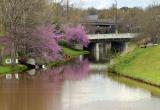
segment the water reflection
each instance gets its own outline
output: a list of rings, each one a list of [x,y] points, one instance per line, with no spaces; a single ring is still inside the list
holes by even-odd
[[[30,70],[28,70],[27,73],[31,76],[37,75],[36,74],[36,70],[34,69]]]
[[[144,90],[145,91],[150,91],[151,95],[151,97],[160,97],[160,88],[153,86],[143,83],[138,82],[134,80],[133,80],[120,76],[116,77],[118,76],[112,73],[108,73],[110,74],[106,74],[106,77],[108,77],[114,81],[118,82],[119,83],[124,84],[133,89],[137,89],[140,88]]]
[[[160,103],[160,100],[157,96],[156,98],[152,96],[153,94],[149,90],[138,87],[131,87],[127,85],[119,80],[117,81],[116,77],[110,75],[106,75],[106,65],[102,64],[95,64],[91,63],[87,60],[78,60],[78,59],[68,64],[53,69],[47,70],[41,70],[37,71],[33,70],[23,73],[19,74],[9,74],[4,76],[0,78],[0,110],[60,110],[97,110],[101,108],[101,110],[151,110],[151,108],[155,108],[152,110],[159,110],[160,106],[158,103]],[[143,103],[148,103],[145,107]]]

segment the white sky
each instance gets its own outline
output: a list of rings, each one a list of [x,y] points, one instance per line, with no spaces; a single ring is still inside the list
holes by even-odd
[[[107,8],[111,7],[114,2],[115,4],[116,0],[69,0],[73,3],[78,5],[77,6],[84,8],[93,7],[98,9]],[[117,0],[118,4],[118,7],[128,6],[129,7],[141,7],[145,8],[150,5],[157,4],[159,4],[160,2],[160,0]]]

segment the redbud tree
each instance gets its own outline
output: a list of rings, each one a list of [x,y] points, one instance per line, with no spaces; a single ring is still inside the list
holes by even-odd
[[[64,33],[67,43],[71,45],[76,45],[77,44],[81,46],[82,47],[87,47],[87,46],[89,42],[89,40],[85,30],[83,26],[79,25],[77,26],[73,26],[68,25],[64,26]]]

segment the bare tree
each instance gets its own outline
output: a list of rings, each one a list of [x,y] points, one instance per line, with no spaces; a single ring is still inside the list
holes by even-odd
[[[140,21],[141,22],[139,22],[141,26],[142,29],[141,34],[139,38],[139,41],[143,43],[149,42],[156,43],[160,43],[160,6],[150,6],[152,7],[148,7],[148,8],[143,15],[143,20],[141,16]]]
[[[11,49],[12,47],[11,55],[13,59],[17,58],[18,56],[18,51],[21,49],[25,50],[26,41],[31,39],[28,38],[30,28],[34,28],[34,27],[42,22],[43,9],[45,8],[45,0],[1,0],[0,3],[0,13],[1,22],[5,28],[5,30],[8,34],[8,36],[10,39],[12,44]]]

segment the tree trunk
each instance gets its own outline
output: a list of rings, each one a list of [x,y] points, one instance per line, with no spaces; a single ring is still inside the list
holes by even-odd
[[[0,51],[0,66],[3,62],[3,56],[4,48],[2,47]]]

